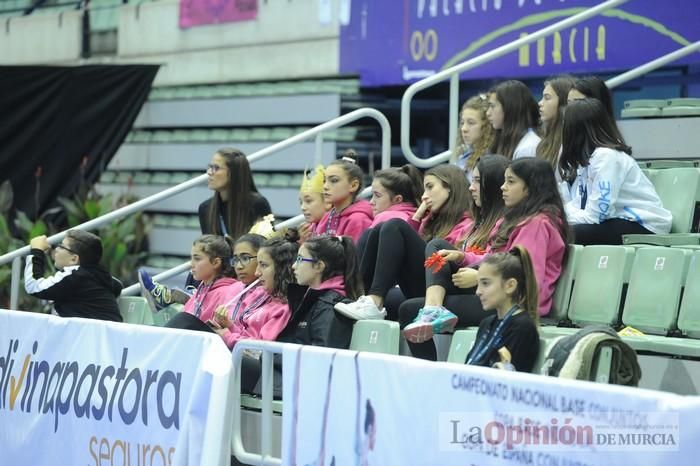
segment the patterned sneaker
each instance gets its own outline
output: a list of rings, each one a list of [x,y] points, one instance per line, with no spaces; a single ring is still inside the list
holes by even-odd
[[[354,320],[379,319],[384,319],[386,315],[386,311],[384,309],[380,310],[369,296],[361,296],[357,301],[349,303],[337,303],[334,307],[338,312]]]
[[[171,291],[165,286],[153,281],[151,276],[147,273],[145,269],[141,268],[138,271],[138,279],[141,286],[141,295],[146,298],[150,308],[155,313],[166,307],[172,303]]]
[[[406,326],[403,331],[405,337],[409,342],[416,343],[422,343],[431,339],[435,334],[448,333],[452,333],[458,320],[457,316],[442,306],[427,306],[420,309],[418,315],[413,323]]]

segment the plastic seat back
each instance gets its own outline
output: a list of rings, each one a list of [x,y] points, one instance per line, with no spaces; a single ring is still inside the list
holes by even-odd
[[[688,262],[691,255],[690,251],[681,249],[661,247],[646,247],[637,250],[633,266],[623,313],[623,323],[646,333],[665,335],[676,328],[681,290],[686,278]]]
[[[672,168],[659,170],[654,177],[653,183],[664,207],[671,211],[673,217],[672,224],[671,233],[689,233],[691,230],[692,223],[700,181],[700,172],[695,168]]]
[[[151,325],[153,322],[148,304],[145,298],[138,296],[127,296],[118,298],[118,304],[124,323]]]
[[[350,347],[351,350],[381,353],[395,355],[399,355],[399,337],[400,333],[399,326],[397,322],[381,320],[359,320],[354,324]]]
[[[568,245],[568,257],[567,262],[558,279],[554,295],[552,308],[550,312],[546,317],[558,321],[562,321],[567,317],[574,281],[575,274],[579,259],[584,249],[582,245]]]
[[[700,338],[700,250],[695,250],[690,258],[687,276],[681,304],[678,321],[678,326],[682,333],[692,338]]]
[[[623,246],[605,246],[598,245],[585,247],[579,259],[574,281],[573,290],[568,314],[571,321],[578,324],[595,324],[616,325],[619,321],[619,314],[623,285],[628,282],[630,270],[634,256],[634,248]]]

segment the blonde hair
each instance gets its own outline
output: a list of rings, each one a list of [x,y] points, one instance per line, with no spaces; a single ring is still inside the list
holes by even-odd
[[[481,93],[468,99],[462,106],[460,110],[460,122],[463,111],[467,109],[471,109],[478,112],[481,119],[481,138],[474,144],[472,144],[472,152],[465,166],[465,170],[470,171],[474,169],[480,158],[488,152],[494,137],[494,131],[486,116],[489,102],[487,94]],[[456,143],[450,160],[453,164],[458,160],[459,156],[465,152],[468,146],[463,139],[461,131],[458,128]]]

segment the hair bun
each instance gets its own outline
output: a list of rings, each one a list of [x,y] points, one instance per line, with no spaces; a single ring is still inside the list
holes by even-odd
[[[297,243],[300,239],[300,235],[298,229],[294,228],[288,228],[284,233],[284,239],[289,242],[293,243]]]
[[[341,160],[354,164],[357,164],[358,156],[355,150],[353,149],[347,149],[343,154],[341,158]]]

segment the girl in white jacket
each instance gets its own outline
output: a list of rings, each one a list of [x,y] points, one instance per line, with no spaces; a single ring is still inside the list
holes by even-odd
[[[564,199],[567,218],[572,226],[576,244],[622,244],[622,234],[657,234],[670,232],[672,218],[671,213],[664,208],[654,187],[631,156],[631,148],[626,145],[614,122],[599,100],[593,99],[584,99],[569,103],[565,112],[563,130],[563,149],[559,165],[562,177],[568,184],[568,199]]]

